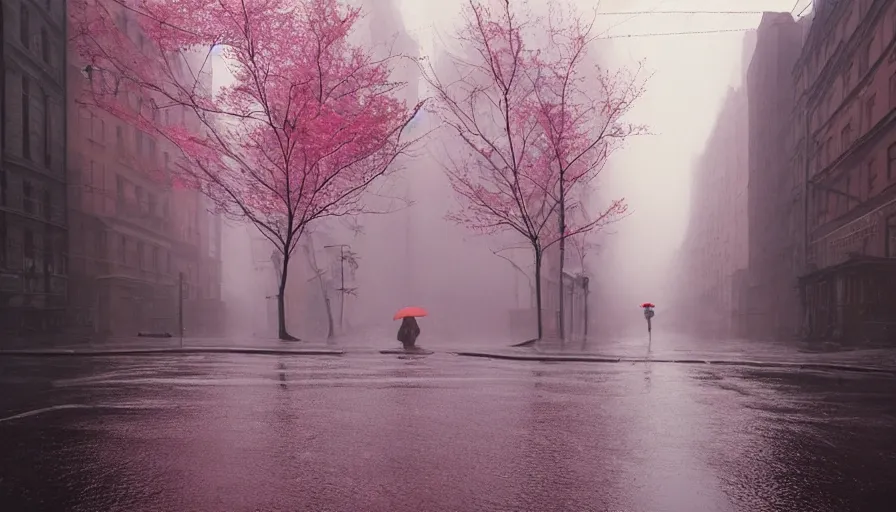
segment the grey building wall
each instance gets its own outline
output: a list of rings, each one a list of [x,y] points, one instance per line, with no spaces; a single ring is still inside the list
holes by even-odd
[[[0,173],[0,334],[26,335],[57,330],[62,327],[66,304],[67,284],[67,243],[65,135],[65,91],[66,5],[65,0],[2,0],[3,28],[2,147],[2,167]]]
[[[801,48],[802,29],[789,13],[764,13],[757,32],[757,45],[747,73],[749,128],[748,241],[749,245],[747,315],[747,337],[789,339],[797,333],[799,304],[796,277],[792,264],[792,256],[798,242],[792,238],[792,231],[789,224],[795,205],[791,183],[789,133],[794,105],[794,94],[792,72]]]

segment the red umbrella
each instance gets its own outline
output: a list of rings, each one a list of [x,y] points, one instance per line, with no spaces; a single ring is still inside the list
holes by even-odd
[[[644,308],[648,308],[648,307],[652,308],[656,306],[654,304],[649,302],[645,302],[640,305],[640,307]]]
[[[428,315],[427,311],[420,307],[405,307],[398,311],[392,319],[395,320],[402,319],[406,317],[424,317]]]

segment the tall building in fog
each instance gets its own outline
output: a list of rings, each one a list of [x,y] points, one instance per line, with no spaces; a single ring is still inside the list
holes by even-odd
[[[691,205],[687,230],[678,256],[678,274],[674,279],[679,305],[680,329],[699,335],[730,337],[741,336],[745,320],[744,292],[748,255],[748,107],[746,87],[741,83],[729,90],[703,152],[697,161],[692,178]],[[744,78],[756,44],[756,32],[750,31],[744,37],[739,77]]]
[[[27,336],[59,330],[64,322],[67,289],[66,248],[67,241],[65,135],[63,130],[66,116],[64,91],[66,56],[66,3],[61,1],[41,2],[30,0],[14,1],[2,0],[3,75],[2,80],[2,154],[0,170],[0,315],[0,338],[16,334]]]
[[[743,288],[743,276],[747,267],[747,181],[748,175],[747,152],[747,96],[743,86],[729,90],[704,151],[698,161],[693,175],[691,209],[687,230],[679,255],[681,270],[676,289],[679,295],[681,313],[686,321],[681,327],[690,330],[695,334],[727,337],[737,335],[743,316],[742,292]]]
[[[801,28],[790,13],[764,13],[757,31],[756,48],[747,72],[748,117],[749,123],[748,170],[748,258],[745,335],[754,338],[790,338],[797,334],[798,302],[797,280],[798,270],[793,263],[798,241],[793,238],[791,224],[799,203],[794,194],[794,177],[791,171],[790,135],[791,115],[794,107],[793,68],[801,47]]]
[[[177,158],[178,150],[165,141],[102,111],[78,105],[76,100],[88,80],[76,55],[71,52],[68,73],[68,170],[70,177],[68,203],[72,229],[70,247],[70,317],[73,329],[89,336],[133,336],[142,331],[177,333],[178,326],[178,275],[183,274],[183,308],[184,326],[187,336],[214,332],[222,324],[220,230],[219,222],[211,217],[206,199],[195,190],[174,190],[150,177],[150,172],[168,168]],[[201,129],[198,121],[184,108],[169,108],[158,111],[159,122],[182,124],[197,131]],[[133,12],[121,9],[115,14],[124,30],[136,41],[141,37]],[[135,97],[131,108],[142,108],[149,98]],[[205,73],[202,86],[209,88],[211,76]]]
[[[811,338],[832,338],[853,341],[891,337],[896,321],[896,148],[896,0],[816,1],[816,13],[794,73],[800,106],[793,127],[794,151],[792,172],[805,192],[802,207],[806,220],[797,236],[805,250],[802,265],[803,333]]]

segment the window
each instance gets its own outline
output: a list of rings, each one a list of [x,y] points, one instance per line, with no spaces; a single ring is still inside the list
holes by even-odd
[[[23,234],[23,254],[26,259],[26,269],[29,267],[28,263],[32,263],[34,261],[28,262],[27,259],[33,260],[35,256],[35,252],[34,234],[31,229],[25,228]]]
[[[147,198],[148,210],[149,215],[153,216],[153,217],[157,216],[158,211],[157,196],[154,194],[150,193]]]
[[[0,268],[5,268],[7,263],[7,243],[8,237],[6,217],[6,212],[1,210],[0,211]]]
[[[888,217],[886,224],[886,253],[888,258],[896,258],[896,215]]]
[[[876,94],[872,94],[865,102],[865,129],[868,130],[874,125],[874,113],[876,98]]]
[[[138,268],[142,270],[145,269],[145,253],[143,241],[139,241],[136,243],[136,247],[138,259]]]
[[[163,155],[164,165],[164,169],[166,170],[170,170],[170,156],[168,152],[164,152]]]
[[[156,161],[156,143],[154,139],[149,137],[148,142],[148,158],[154,162]]]
[[[139,157],[143,155],[143,132],[139,130],[135,130],[135,156]]]
[[[853,65],[851,61],[847,67],[844,73],[843,78],[843,96],[846,97],[851,90],[852,83]]]
[[[106,231],[100,231],[98,236],[97,241],[96,251],[99,259],[103,261],[108,261],[108,240]]]
[[[119,237],[118,258],[120,264],[127,265],[127,240],[125,235],[120,235]]]
[[[124,149],[124,128],[120,125],[116,127],[116,142],[118,150],[123,151]]]
[[[154,246],[152,249],[151,262],[151,271],[157,272],[160,270],[159,265],[160,264],[159,257],[159,248]]]
[[[867,165],[867,183],[868,195],[869,197],[873,195],[877,173],[874,160],[870,160]]]
[[[124,203],[125,199],[125,182],[122,176],[118,175],[116,178],[116,198],[120,206]]]
[[[171,253],[166,252],[166,273],[171,274],[173,269]]]
[[[22,185],[23,195],[23,209],[26,213],[30,214],[34,214],[35,207],[34,202],[33,192],[33,187],[30,181],[25,180]]]
[[[851,124],[847,124],[841,131],[841,151],[846,152],[849,148],[852,142],[852,129]]]
[[[888,147],[887,156],[887,177],[888,181],[892,180],[896,171],[896,142]]]
[[[54,254],[53,253],[53,245],[51,240],[48,235],[44,242],[45,248],[44,247],[43,270],[43,292],[49,294],[51,289],[51,276],[54,272],[53,265]]]
[[[44,93],[43,98],[43,106],[44,110],[43,114],[44,148],[44,161],[47,168],[50,168],[51,164],[51,148],[52,144],[51,127],[51,121],[50,110],[51,106],[48,94]]]
[[[50,45],[48,33],[46,27],[41,27],[40,32],[41,47],[42,57],[44,62],[49,65],[51,63],[50,50]]]
[[[142,215],[144,212],[144,203],[145,205],[144,196],[144,189],[139,185],[135,187],[135,197],[137,202],[138,210]]]
[[[846,195],[845,197],[846,211],[850,210],[852,199],[852,191],[851,176],[847,175],[845,182],[845,187],[844,191]]]
[[[860,81],[864,77],[868,70],[870,61],[870,56],[873,39],[867,43],[862,50],[859,56],[859,68],[858,66],[859,79]]]
[[[30,13],[26,5],[25,6],[23,1],[20,5],[20,42],[26,49],[30,48]]]
[[[91,118],[91,135],[93,140],[101,143],[105,141],[104,138],[105,125],[103,119],[97,116],[93,115]]]
[[[31,141],[30,118],[30,81],[26,76],[22,76],[22,92],[21,96],[22,112],[22,156],[27,159],[31,159]]]
[[[44,218],[48,220],[51,218],[52,205],[51,202],[51,195],[49,190],[44,190],[42,197],[42,213]]]

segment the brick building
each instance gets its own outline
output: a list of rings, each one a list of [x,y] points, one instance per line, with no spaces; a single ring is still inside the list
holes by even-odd
[[[801,284],[804,334],[811,338],[831,338],[852,341],[896,338],[896,183],[896,4],[893,0],[829,1],[816,2],[816,15],[794,73],[800,105],[798,120],[794,125],[795,153],[793,174],[802,179],[806,200],[803,204],[808,222],[801,234],[805,249]]]
[[[220,221],[211,217],[206,200],[194,190],[172,190],[149,177],[149,171],[167,168],[176,159],[177,151],[167,143],[99,110],[80,105],[76,101],[88,79],[76,56],[70,54],[67,89],[70,114],[68,121],[69,186],[68,195],[72,233],[70,244],[71,257],[70,320],[74,329],[91,336],[133,336],[142,331],[177,333],[178,326],[178,278],[183,273],[184,327],[187,335],[218,334],[214,329],[222,324],[223,305],[221,301]],[[158,113],[162,123],[181,123],[198,131],[201,125],[183,109],[169,108]],[[123,10],[117,14],[121,25],[136,41],[141,37],[131,12]],[[133,96],[131,108],[143,108],[146,98]],[[211,88],[210,74],[204,86]]]
[[[67,241],[65,135],[63,131],[66,115],[64,99],[66,30],[66,5],[64,1],[2,0],[3,73],[2,78],[2,154],[0,172],[0,313],[0,338],[12,335],[32,336],[59,330],[63,325],[67,287],[65,254]]]
[[[748,149],[748,261],[746,281],[744,335],[751,338],[790,339],[798,332],[799,302],[797,284],[798,269],[793,256],[799,245],[799,240],[793,237],[792,219],[799,208],[793,194],[794,189],[789,138],[794,101],[792,69],[799,55],[802,42],[802,28],[789,13],[764,13],[757,31],[757,45],[747,72],[749,142]]]

